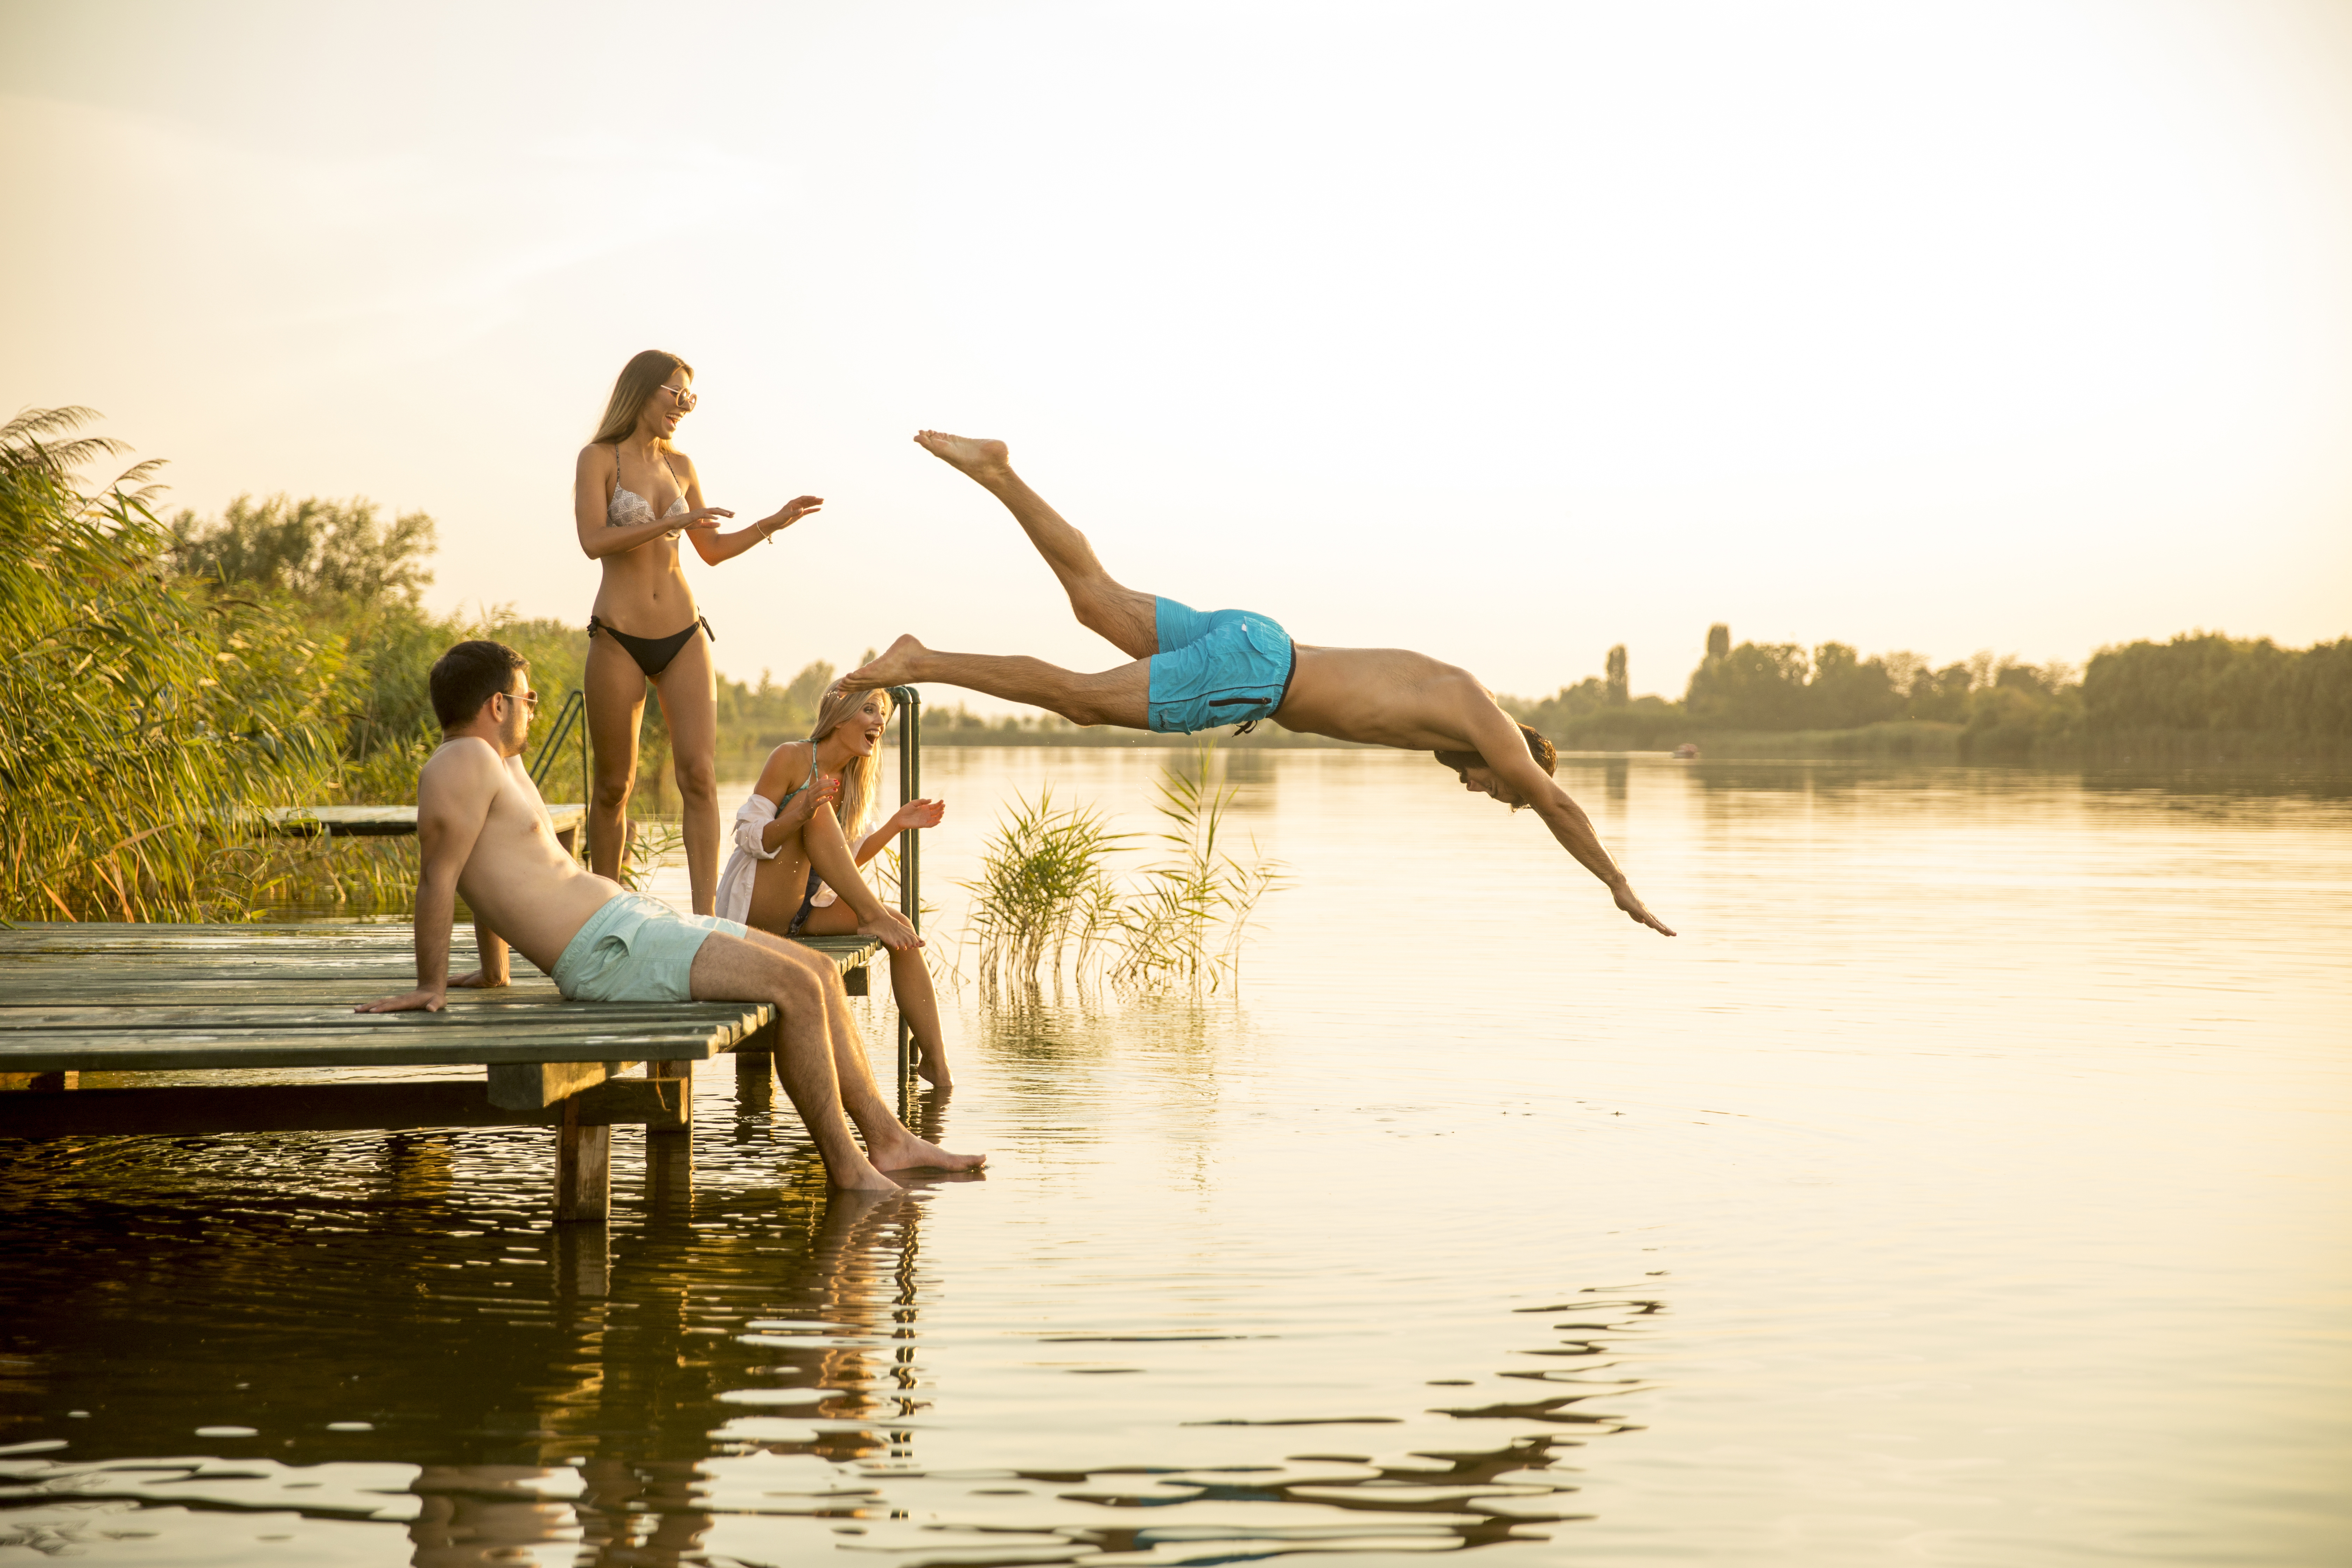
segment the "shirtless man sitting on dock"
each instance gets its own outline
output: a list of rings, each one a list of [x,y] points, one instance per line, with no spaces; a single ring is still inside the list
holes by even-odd
[[[990,490],[1013,515],[1063,584],[1078,622],[1109,640],[1135,661],[1098,674],[1077,673],[1030,658],[937,652],[902,636],[878,659],[842,679],[848,689],[940,681],[1050,710],[1080,725],[1108,724],[1161,732],[1187,732],[1270,717],[1288,730],[1433,754],[1467,788],[1515,808],[1530,805],[1570,855],[1610,889],[1616,906],[1634,921],[1670,937],[1674,932],[1647,910],[1595,834],[1587,816],[1554,781],[1556,752],[1548,739],[1511,719],[1468,672],[1411,650],[1318,647],[1297,643],[1270,617],[1234,609],[1207,613],[1126,587],[1109,577],[1084,534],[1065,521],[1012,470],[1005,444],[924,430],[914,440]]]
[[[421,771],[418,785],[419,879],[415,922],[418,988],[356,1009],[365,1013],[443,1009],[448,986],[491,988],[509,984],[509,942],[551,976],[566,999],[603,1002],[677,1002],[690,999],[770,1003],[780,1016],[779,1073],[837,1188],[895,1191],[887,1172],[916,1169],[977,1170],[985,1156],[952,1154],[908,1131],[882,1098],[848,1013],[845,989],[834,964],[803,946],[728,920],[683,914],[584,869],[558,844],[542,800],[520,761],[537,696],[528,689],[527,662],[511,647],[478,639],[453,647],[431,670],[430,691],[446,739]],[[921,944],[909,925],[864,890],[836,837],[814,850],[818,869],[862,917],[856,930],[895,949]],[[476,916],[481,969],[452,981],[447,973],[455,899],[461,894]],[[848,1131],[852,1120],[866,1137],[863,1151]]]

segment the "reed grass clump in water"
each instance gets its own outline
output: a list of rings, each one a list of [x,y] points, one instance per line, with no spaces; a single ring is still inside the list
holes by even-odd
[[[1021,796],[983,852],[982,876],[963,885],[974,895],[971,916],[983,994],[992,996],[1008,984],[1036,992],[1049,974],[1058,984],[1066,971],[1081,988],[1099,979],[1128,994],[1179,984],[1213,989],[1237,976],[1241,942],[1261,900],[1282,882],[1282,866],[1254,856],[1246,864],[1220,845],[1224,818],[1238,790],[1211,782],[1212,746],[1203,743],[1190,761],[1164,770],[1160,780],[1162,860],[1141,870],[1139,887],[1122,890],[1110,873],[1111,858],[1128,851],[1132,835],[1112,833],[1100,814],[1089,808],[1054,809],[1048,790],[1033,805]]]
[[[1116,925],[1118,894],[1108,874],[1108,859],[1122,848],[1125,836],[1111,834],[1100,814],[1089,808],[1055,809],[1049,786],[1034,804],[1020,796],[983,850],[982,876],[965,886],[973,895],[971,935],[979,948],[979,972],[983,994],[992,995],[1004,984],[1036,990],[1049,960],[1057,981],[1066,957],[1075,959],[1076,974],[1084,977],[1104,935]]]
[[[1120,901],[1110,980],[1119,989],[1132,991],[1181,984],[1214,989],[1237,975],[1241,942],[1261,900],[1283,881],[1283,865],[1255,857],[1245,864],[1218,846],[1224,816],[1238,794],[1237,787],[1210,782],[1213,743],[1202,743],[1189,762],[1161,770],[1160,812],[1169,824],[1155,837],[1167,851],[1166,858],[1143,871],[1143,886]]]

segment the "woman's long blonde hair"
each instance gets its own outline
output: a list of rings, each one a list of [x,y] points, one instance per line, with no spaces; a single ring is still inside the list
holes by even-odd
[[[632,356],[617,377],[608,405],[591,444],[614,444],[634,433],[644,408],[674,371],[683,371],[690,380],[694,370],[680,357],[666,351],[647,350]]]
[[[835,809],[846,838],[854,851],[861,837],[871,828],[878,808],[880,776],[878,744],[874,753],[851,758],[841,772],[842,787]],[[870,689],[845,691],[837,681],[825,694],[809,737],[813,748],[860,710],[870,696],[879,700],[886,723],[893,710],[894,702],[887,689]]]

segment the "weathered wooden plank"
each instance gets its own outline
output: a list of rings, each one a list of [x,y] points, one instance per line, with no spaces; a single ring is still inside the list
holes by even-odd
[[[404,954],[303,951],[277,953],[241,952],[208,954],[144,952],[120,955],[50,954],[32,960],[17,957],[0,958],[0,987],[18,976],[51,974],[78,978],[133,978],[151,983],[163,979],[333,980],[365,979],[374,984],[398,980],[414,984],[414,964]]]
[[[134,1044],[0,1049],[0,1064],[11,1072],[83,1071],[187,1071],[210,1069],[414,1066],[466,1067],[556,1060],[699,1060],[723,1050],[709,1035],[666,1039],[623,1036],[607,1038],[507,1041],[471,1036],[456,1048],[416,1034],[388,1041],[356,1041],[331,1037],[320,1042],[280,1040],[212,1046],[144,1047]]]
[[[105,981],[93,976],[54,982],[21,983],[0,974],[0,1005],[14,1006],[73,1006],[111,1003],[126,1005],[193,1005],[208,999],[226,1005],[258,1005],[279,1002],[294,1005],[353,1007],[374,998],[399,994],[414,984],[411,977],[329,981],[310,980],[281,982],[183,980],[141,984],[129,980]],[[443,1016],[463,1013],[493,998],[509,1002],[541,997],[551,1007],[562,1000],[552,984],[541,982],[495,992],[452,991]]]
[[[89,1028],[101,1030],[152,1028],[267,1026],[282,1030],[351,1026],[357,1016],[352,1006],[246,1004],[226,1005],[198,1005],[26,1006],[0,1005],[0,1034],[17,1029]],[[519,1024],[562,1022],[594,1008],[610,1023],[624,1005],[628,1010],[618,1016],[635,1026],[652,1027],[710,1018],[715,1009],[752,1005],[713,1003],[642,1003],[624,1004],[554,1003],[534,1000],[484,1001],[460,1013],[456,1008],[438,1014],[411,1013],[367,1016],[377,1027],[512,1026]]]
[[[372,1042],[394,1037],[441,1043],[458,1050],[482,1040],[566,1041],[598,1042],[707,1040],[721,1050],[763,1018],[764,1010],[740,1004],[717,1004],[701,1016],[659,1021],[633,1019],[618,1009],[566,1009],[563,1016],[535,1020],[512,1015],[483,1020],[441,1016],[425,1024],[387,1024],[375,1016],[352,1015],[338,1026],[321,1025],[298,1029],[255,1026],[214,1028],[202,1024],[110,1029],[66,1028],[0,1030],[0,1062],[11,1062],[18,1050],[49,1050],[80,1042],[98,1049],[123,1046],[165,1049],[179,1045],[199,1047],[277,1041],[327,1044],[347,1040]]]
[[[417,829],[417,807],[411,805],[340,805],[278,808],[264,813],[272,832],[286,836],[315,836],[321,832],[333,836],[388,837],[414,836]],[[548,805],[547,811],[557,834],[578,828],[586,819],[586,808],[579,804]]]
[[[562,1126],[564,1107],[515,1108],[495,1105],[481,1082],[453,1080],[435,1082],[213,1086],[84,1089],[68,1096],[0,1096],[0,1138],[26,1139],[143,1134],[199,1135],[237,1132],[397,1131],[447,1127]],[[689,1086],[677,1079],[611,1079],[579,1092],[574,1119],[583,1125],[641,1124],[662,1129],[684,1126]]]

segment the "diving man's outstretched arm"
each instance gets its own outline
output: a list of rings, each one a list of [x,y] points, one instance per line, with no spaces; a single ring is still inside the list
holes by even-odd
[[[1609,888],[1617,907],[1636,921],[1670,937],[1676,933],[1648,911],[1599,838],[1586,813],[1535,760],[1516,723],[1481,689],[1477,704],[1464,702],[1465,725],[1477,743],[1478,754],[1508,795],[1496,795],[1507,804],[1526,804],[1533,809],[1559,842],[1582,866]]]

